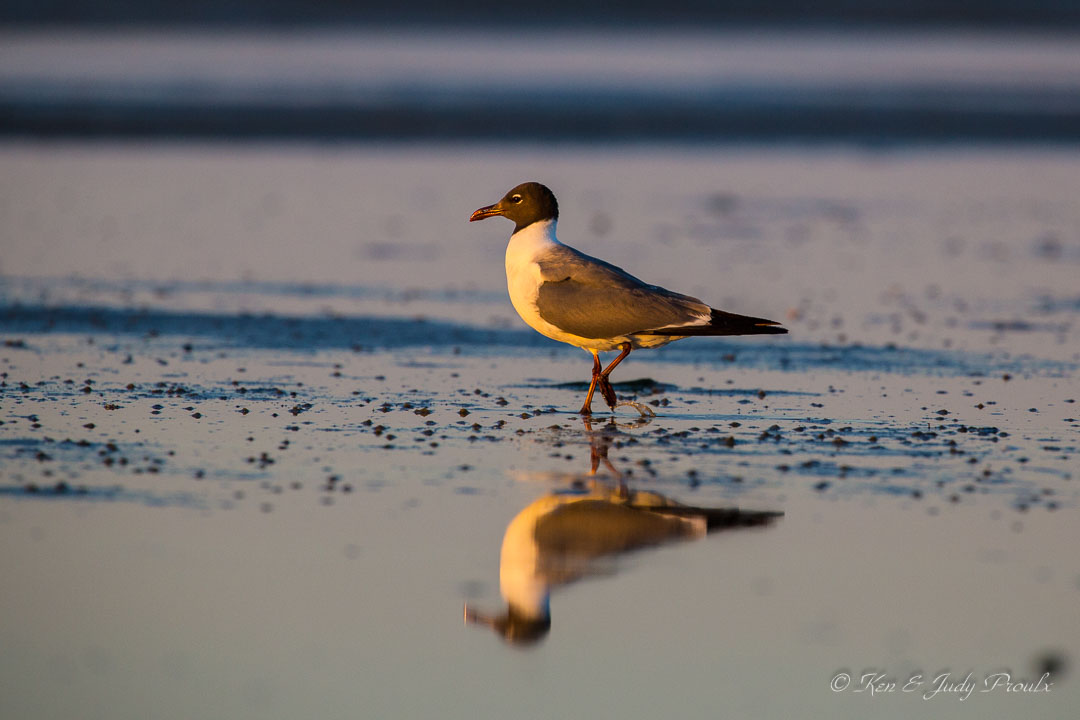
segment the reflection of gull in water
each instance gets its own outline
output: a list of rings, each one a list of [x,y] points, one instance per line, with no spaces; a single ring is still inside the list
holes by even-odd
[[[591,420],[586,416],[583,421],[590,444],[590,475],[595,475],[601,462],[612,475],[619,479],[621,489],[626,490],[623,484],[623,474],[615,468],[608,457],[609,449],[614,437],[620,433],[620,424],[613,418],[599,430],[594,430]],[[641,427],[649,424],[655,416],[642,413],[641,417],[629,422],[622,423],[622,427],[631,428]]]
[[[631,490],[621,483],[617,488],[593,481],[588,488],[580,487],[544,495],[523,509],[509,524],[503,539],[500,561],[500,591],[507,603],[507,612],[496,617],[465,607],[465,620],[491,626],[512,643],[530,643],[542,639],[551,628],[550,595],[552,589],[591,575],[610,574],[612,565],[602,561],[633,550],[679,540],[693,540],[718,530],[768,525],[783,514],[778,512],[744,511],[737,508],[705,508],[683,505],[657,493]],[[594,453],[593,471],[598,462]]]
[[[590,465],[589,478],[596,475],[602,464],[612,477],[624,484],[625,474],[615,467],[609,458],[609,449],[619,437],[633,437],[630,431],[650,425],[656,415],[643,414],[639,417],[621,421],[612,416],[599,427],[594,427],[595,423],[587,416],[581,418],[585,430],[585,434],[569,433],[576,438],[581,437],[588,441],[590,448]],[[542,472],[531,470],[520,470],[513,473],[516,479],[523,481],[566,482],[575,482],[583,479],[581,473],[561,471]],[[555,435],[561,442],[567,438],[568,433],[559,430]]]

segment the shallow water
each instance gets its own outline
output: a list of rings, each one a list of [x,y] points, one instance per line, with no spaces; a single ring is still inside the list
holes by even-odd
[[[1080,270],[1080,154],[1075,149],[819,150],[481,147],[343,148],[12,144],[0,149],[3,252],[0,283],[0,563],[5,577],[0,625],[0,706],[9,717],[598,716],[1062,717],[1076,704],[1080,569],[1076,559]],[[660,284],[698,295],[721,308],[784,320],[789,337],[686,341],[631,355],[615,374],[617,392],[657,413],[644,420],[629,406],[585,424],[578,416],[589,356],[541,338],[518,321],[503,293],[502,254],[509,224],[467,224],[468,214],[527,177],[550,183],[562,201],[561,238]],[[540,644],[520,649],[462,621],[462,606],[499,610],[499,547],[509,520],[538,497],[586,482],[595,457],[599,479],[661,493],[688,504],[784,512],[774,524],[618,557],[592,577],[554,591],[550,632]],[[1049,692],[983,692],[985,678],[1001,671],[1034,683],[1049,669]],[[923,697],[945,671],[957,683],[972,673],[975,689]],[[871,670],[899,686],[855,693]],[[847,690],[829,688],[841,671],[853,676]]]

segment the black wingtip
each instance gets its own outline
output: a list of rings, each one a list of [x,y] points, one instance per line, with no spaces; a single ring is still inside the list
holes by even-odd
[[[693,336],[754,335],[759,334],[787,334],[788,330],[776,322],[767,319],[747,316],[711,309],[710,321],[708,325],[671,327],[653,331],[654,334],[686,337]]]
[[[754,326],[754,330],[747,334],[788,334],[788,330],[777,323],[771,323],[769,324],[761,323]]]
[[[777,322],[767,319],[747,316],[711,309],[710,323],[707,327],[718,334],[785,334],[789,331]]]
[[[736,508],[702,508],[676,505],[648,509],[660,514],[685,517],[700,517],[705,519],[707,532],[711,533],[722,530],[748,527],[767,526],[775,522],[785,514],[781,511],[749,511]]]

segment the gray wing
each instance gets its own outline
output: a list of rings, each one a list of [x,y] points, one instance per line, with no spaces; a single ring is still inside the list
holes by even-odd
[[[678,538],[695,536],[699,534],[690,520],[674,515],[666,515],[600,499],[586,499],[567,503],[540,517],[536,525],[535,538],[541,552],[583,556],[596,556],[606,554],[624,552]]]
[[[709,322],[711,308],[697,299],[644,283],[620,268],[582,253],[570,247],[561,245],[545,252],[536,260],[541,270],[542,281],[538,289],[537,307],[541,318],[562,330],[586,338],[613,338],[700,320],[704,325]]]
[[[693,521],[680,517],[664,515],[602,500],[582,500],[564,505],[541,517],[537,523],[535,537],[539,551],[538,566],[551,584],[563,584],[586,575],[595,574],[599,569],[592,564],[597,558],[619,554],[680,539],[694,538],[700,534]]]

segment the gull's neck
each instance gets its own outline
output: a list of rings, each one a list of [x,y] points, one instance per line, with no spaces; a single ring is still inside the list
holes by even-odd
[[[539,548],[536,538],[536,530],[538,519],[558,505],[558,499],[546,496],[529,505],[514,518],[508,526],[504,536],[500,557],[500,590],[503,597],[521,615],[536,619],[548,617],[550,612],[549,605],[550,587],[539,566]]]
[[[557,219],[549,219],[531,223],[527,226],[516,231],[511,235],[507,249],[507,261],[509,264],[512,259],[530,260],[538,253],[551,247],[561,244],[556,235]]]

